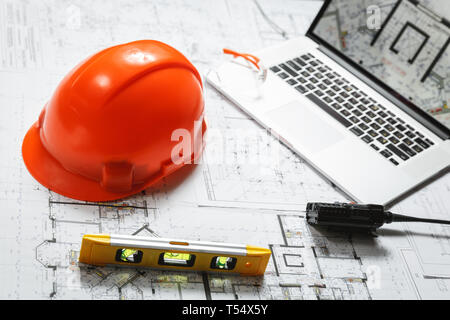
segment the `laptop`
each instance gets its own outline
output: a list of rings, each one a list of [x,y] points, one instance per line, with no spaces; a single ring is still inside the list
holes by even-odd
[[[446,17],[450,17],[450,8],[446,0],[427,1],[407,0],[326,0],[305,36],[285,41],[275,46],[251,53],[260,59],[260,63],[266,71],[263,82],[259,84],[249,66],[240,57],[222,65],[207,75],[207,81],[300,156],[322,175],[356,202],[390,205],[434,178],[448,171],[450,164],[450,54],[450,24]]]

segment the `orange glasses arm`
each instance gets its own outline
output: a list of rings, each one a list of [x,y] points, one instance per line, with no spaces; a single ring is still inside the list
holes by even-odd
[[[260,70],[260,66],[258,64],[260,60],[259,58],[251,54],[245,53],[241,53],[228,49],[224,48],[223,51],[224,54],[230,54],[234,56],[235,57],[241,57],[253,64],[258,70]]]

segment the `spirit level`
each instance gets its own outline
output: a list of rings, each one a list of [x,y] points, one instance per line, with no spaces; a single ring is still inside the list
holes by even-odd
[[[176,240],[159,238],[127,235],[116,235],[97,234],[83,236],[79,260],[83,263],[101,266],[112,264],[187,270],[214,271],[236,273],[247,276],[263,275],[267,266],[271,253],[269,249],[256,247],[247,245],[209,242]]]

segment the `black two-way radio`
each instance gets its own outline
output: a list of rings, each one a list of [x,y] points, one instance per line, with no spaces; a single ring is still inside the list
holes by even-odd
[[[419,218],[396,214],[389,211],[385,211],[384,206],[380,205],[370,204],[325,203],[324,203],[308,203],[306,209],[306,216],[307,222],[311,225],[345,228],[358,229],[375,230],[386,224],[394,222],[418,222],[442,224],[450,224],[450,221],[433,219]]]

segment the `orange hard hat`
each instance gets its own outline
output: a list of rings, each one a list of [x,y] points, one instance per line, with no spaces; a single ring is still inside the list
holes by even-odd
[[[203,148],[203,143],[193,143],[202,140],[205,131],[203,90],[201,78],[195,67],[177,50],[161,42],[150,40],[142,40],[116,46],[103,50],[84,61],[72,70],[61,82],[50,100],[44,107],[37,122],[27,132],[22,145],[23,158],[27,168],[34,178],[46,187],[67,197],[89,201],[105,201],[118,199],[141,191],[187,163],[191,163],[199,157]],[[190,134],[192,147],[187,154],[180,154],[184,161],[174,163],[172,154],[181,141],[173,138],[173,131],[181,129]]]

